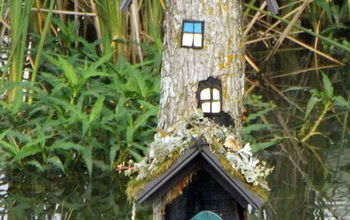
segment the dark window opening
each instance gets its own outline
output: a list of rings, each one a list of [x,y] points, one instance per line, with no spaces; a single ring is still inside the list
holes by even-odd
[[[205,116],[210,118],[220,125],[228,127],[233,125],[233,121],[231,117],[228,113],[222,111],[222,94],[221,83],[220,79],[212,78],[214,77],[210,77],[206,80],[199,82],[197,94],[198,106],[203,112]]]
[[[204,81],[199,82],[199,88],[197,96],[198,100],[198,107],[204,112],[202,113],[210,115],[213,114],[217,114],[221,112],[222,99],[221,96],[221,83],[219,79],[216,79],[211,77]]]

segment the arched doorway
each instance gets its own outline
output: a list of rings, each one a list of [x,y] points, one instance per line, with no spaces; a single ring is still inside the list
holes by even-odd
[[[213,212],[209,211],[202,211],[196,215],[195,216],[190,219],[192,220],[222,220],[222,218],[218,215]]]

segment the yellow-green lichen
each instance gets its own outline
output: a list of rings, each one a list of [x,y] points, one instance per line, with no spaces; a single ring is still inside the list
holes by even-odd
[[[229,54],[228,53],[227,58],[229,62],[233,62],[235,58],[235,54]]]
[[[214,10],[213,7],[209,7],[208,9],[208,13],[207,11],[208,15],[213,15],[214,14]]]
[[[149,155],[145,159],[139,163],[135,164],[135,172],[137,172],[137,176],[129,182],[126,192],[130,200],[134,199],[145,186],[145,185],[161,175],[169,169],[177,160],[193,143],[193,138],[201,134],[210,147],[211,150],[219,160],[222,166],[231,176],[236,178],[243,182],[250,190],[266,201],[269,188],[265,180],[266,176],[273,170],[267,167],[265,162],[262,162],[253,157],[250,151],[250,145],[246,144],[241,150],[238,143],[238,150],[234,150],[233,146],[227,145],[227,140],[234,138],[235,130],[231,128],[222,127],[207,118],[203,117],[202,113],[198,112],[193,114],[190,118],[182,122],[173,131],[169,133],[159,130],[154,140],[150,145]],[[180,185],[179,190],[175,192],[182,191]],[[187,184],[182,184],[181,186],[185,186]],[[247,153],[249,157],[247,159]]]
[[[153,171],[153,172],[149,174],[146,178],[137,180],[136,178],[129,181],[126,191],[129,200],[131,200],[135,199],[138,193],[144,188],[146,184],[150,182],[162,174],[171,167],[180,155],[180,151],[176,150],[161,162],[159,164]]]

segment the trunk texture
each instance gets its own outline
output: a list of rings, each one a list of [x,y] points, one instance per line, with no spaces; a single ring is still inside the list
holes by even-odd
[[[164,220],[165,208],[166,207],[165,202],[165,200],[162,196],[161,198],[158,198],[153,204],[153,220]]]
[[[230,115],[234,119],[238,136],[241,125],[241,116],[242,102],[244,90],[244,41],[242,37],[242,2],[234,0],[166,0],[166,12],[164,24],[165,33],[162,71],[160,110],[158,127],[166,131],[171,131],[178,121],[191,115],[197,108],[197,101],[196,94],[198,87],[198,82],[207,79],[211,76],[220,79],[222,84],[222,110]],[[185,19],[199,20],[204,21],[204,41],[202,49],[181,48],[182,21]]]
[[[165,28],[163,61],[161,73],[161,95],[158,127],[164,131],[171,132],[177,125],[181,121],[189,117],[197,110],[198,106],[197,93],[199,81],[207,80],[210,77],[220,79],[221,83],[222,111],[230,115],[233,119],[236,132],[236,140],[240,140],[241,118],[242,105],[244,90],[244,70],[245,66],[244,51],[244,40],[242,36],[242,2],[237,0],[167,0],[166,5],[164,27]],[[204,21],[204,35],[203,48],[199,49],[185,48],[181,47],[182,29],[183,20],[193,20]],[[165,201],[161,198],[153,204],[153,220],[164,220]]]

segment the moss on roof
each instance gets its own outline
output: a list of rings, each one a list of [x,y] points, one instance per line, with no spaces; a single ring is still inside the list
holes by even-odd
[[[157,133],[154,140],[150,145],[149,155],[142,161],[135,165],[137,175],[132,178],[129,182],[126,192],[130,200],[134,200],[140,191],[144,188],[146,184],[150,182],[168,170],[189,146],[193,145],[193,141],[192,137],[202,133],[212,152],[219,160],[222,166],[231,176],[240,180],[249,189],[263,200],[267,201],[268,193],[268,186],[265,180],[266,177],[272,170],[251,156],[255,163],[252,165],[252,159],[246,168],[244,163],[248,163],[243,157],[241,161],[235,161],[235,158],[240,160],[241,155],[224,146],[225,138],[234,136],[235,131],[231,128],[222,127],[206,118],[201,114],[196,113],[193,117],[179,124],[173,132],[165,134],[162,131]],[[253,180],[249,179],[248,174],[254,176]],[[230,154],[234,156],[231,158],[227,157]]]

